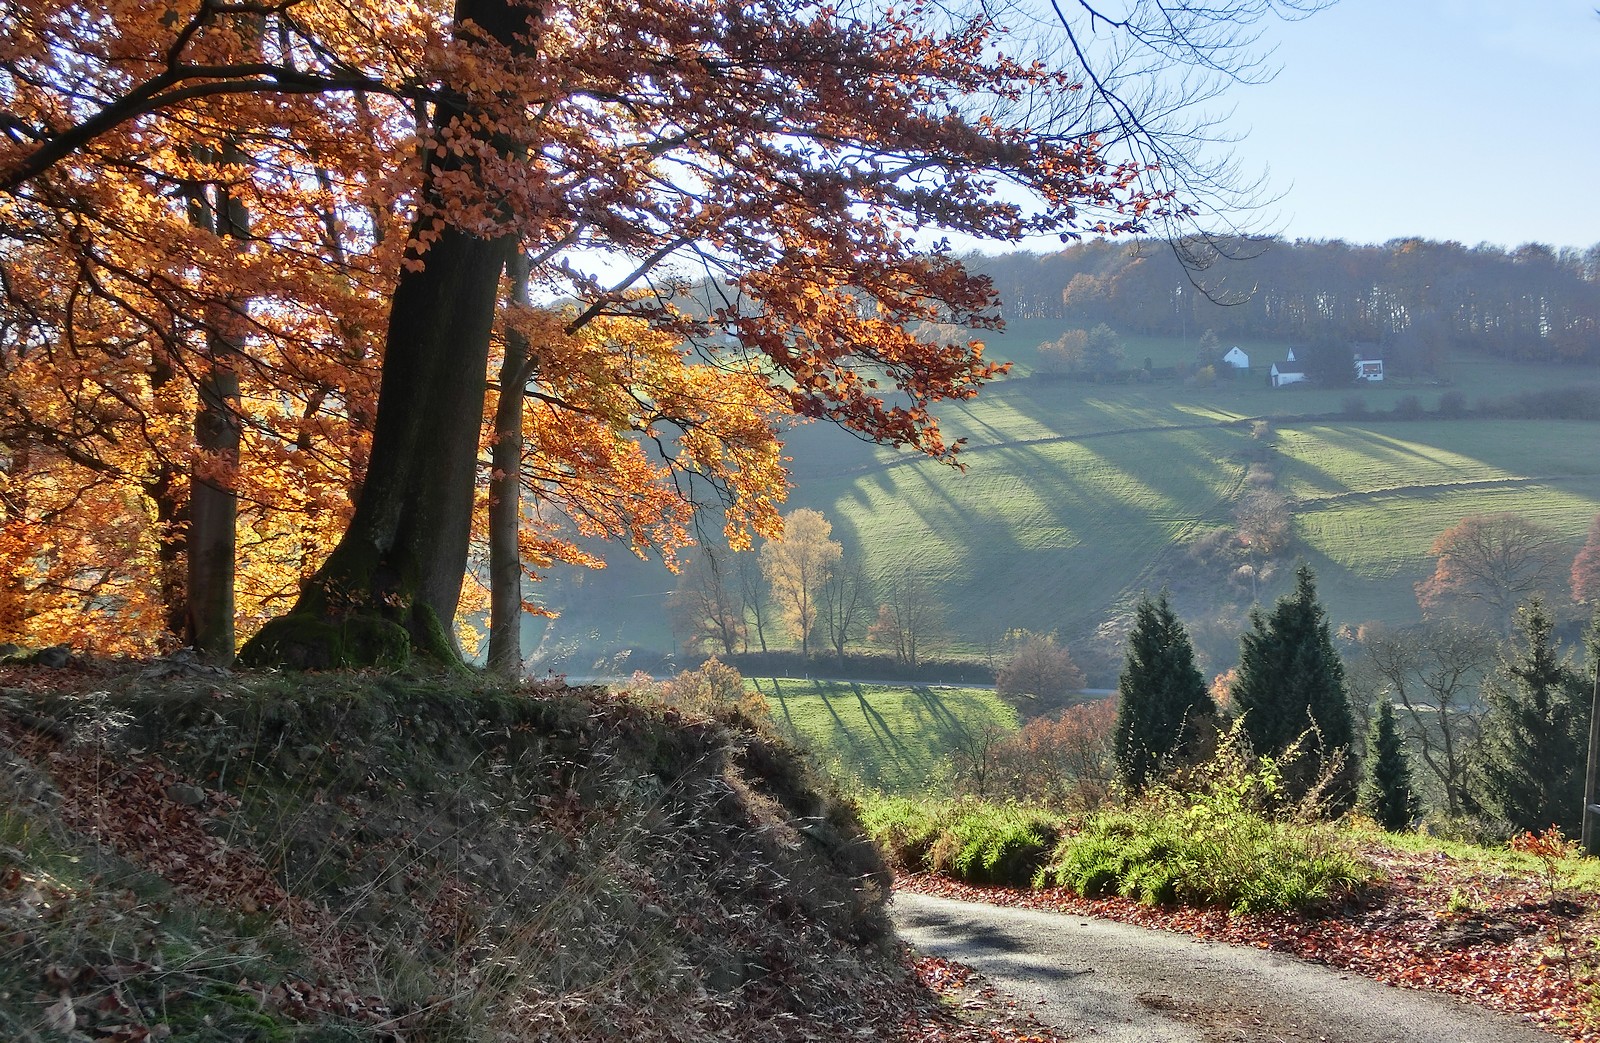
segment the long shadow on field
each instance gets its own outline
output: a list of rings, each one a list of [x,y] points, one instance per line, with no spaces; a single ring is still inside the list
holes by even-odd
[[[940,696],[935,695],[929,687],[917,687],[912,689],[927,714],[941,725],[943,730],[952,737],[965,737],[967,732],[964,722],[951,711]]]
[[[784,723],[790,733],[796,734],[798,730],[789,709],[787,700],[783,693],[782,686],[775,677],[771,682],[773,687],[772,698],[777,701],[781,711]],[[761,683],[758,679],[755,683],[757,691],[762,692]]]
[[[851,682],[851,688],[856,696],[862,715],[867,721],[881,747],[894,756],[896,760],[903,760],[909,752],[902,742],[893,733],[879,711],[866,700],[863,689],[858,683]]]
[[[867,745],[861,740],[859,728],[851,728],[841,716],[830,698],[828,687],[820,681],[813,680],[809,683],[814,690],[806,695],[818,699],[832,721],[833,738],[832,743],[836,756],[855,775],[863,781],[873,784],[883,784],[883,770]],[[781,685],[774,679],[774,690],[786,720],[793,723]],[[875,733],[878,729],[869,718],[868,725]],[[887,748],[881,737],[876,743]],[[802,690],[795,686],[797,699]]]

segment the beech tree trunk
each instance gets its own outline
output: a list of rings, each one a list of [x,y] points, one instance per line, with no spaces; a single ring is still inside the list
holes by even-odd
[[[449,665],[463,662],[452,628],[467,560],[490,339],[501,274],[515,244],[511,235],[486,240],[447,223],[421,257],[422,267],[404,265],[392,299],[369,467],[348,530],[288,615],[270,621],[240,653],[245,664],[311,669],[404,664],[413,648]],[[501,0],[457,0],[453,18],[459,38],[478,33],[509,47],[540,17],[537,8]],[[460,173],[463,161],[448,155],[430,161],[420,198],[439,204],[435,175]],[[439,102],[432,123],[441,130],[467,111],[463,103]],[[412,239],[433,235],[433,217],[425,212],[413,226]]]
[[[519,677],[521,670],[522,566],[519,541],[521,472],[524,436],[523,419],[524,390],[534,364],[526,339],[518,331],[507,329],[497,399],[489,485],[490,617],[487,668],[504,677]],[[516,251],[510,261],[511,301],[525,308],[529,303],[529,264],[526,256]]]
[[[244,300],[214,301],[207,314],[207,367],[199,386],[199,404],[194,423],[196,449],[190,480],[189,523],[186,543],[188,609],[182,638],[204,659],[223,662],[233,659],[235,640],[235,573],[237,538],[237,495],[233,484],[240,459],[241,434],[238,409],[240,390],[237,362],[242,353]],[[249,237],[249,216],[242,202],[221,185],[210,185],[190,194],[190,221],[221,237],[243,241]],[[220,149],[220,161],[226,164],[243,164],[244,156],[231,142]]]
[[[270,622],[246,647],[243,658],[251,664],[279,663],[297,668],[400,664],[414,646],[443,661],[461,661],[452,626],[467,558],[489,342],[501,271],[510,247],[509,240],[485,240],[449,227],[427,252],[423,270],[403,273],[393,298],[369,468],[349,528],[288,616]]]

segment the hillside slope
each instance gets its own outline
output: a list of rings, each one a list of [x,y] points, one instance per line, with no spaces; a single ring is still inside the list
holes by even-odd
[[[1014,376],[940,412],[951,435],[968,438],[964,471],[862,443],[822,424],[801,428],[787,442],[795,482],[789,505],[823,511],[845,552],[881,580],[912,564],[945,610],[938,654],[984,659],[1003,649],[1005,633],[1020,628],[1061,634],[1098,688],[1113,684],[1127,615],[1140,593],[1169,586],[1211,672],[1231,666],[1253,597],[1267,605],[1290,585],[1295,561],[1306,560],[1318,571],[1318,589],[1335,623],[1405,625],[1421,618],[1413,587],[1433,571],[1429,548],[1439,533],[1469,514],[1513,511],[1550,527],[1574,554],[1600,506],[1600,460],[1593,453],[1594,419],[1502,415],[1479,406],[1513,392],[1591,387],[1598,375],[1582,368],[1463,360],[1453,365],[1453,387],[1400,379],[1361,389],[1272,389],[1244,377],[1209,388],[1174,382],[1107,386]],[[588,674],[596,657],[631,648],[638,662],[673,651],[668,599],[676,580],[663,567],[612,554],[610,568],[590,575],[560,574],[534,592],[562,615],[530,626],[543,638],[538,651],[559,669]],[[1292,539],[1265,579],[1246,582],[1218,563],[1196,566],[1188,551],[1209,534],[1232,527],[1235,510],[1263,478],[1289,501]],[[1026,337],[1048,334],[1036,319],[996,338],[998,358],[1029,358]],[[1471,404],[1460,417],[1440,412],[1446,393]]]
[[[596,689],[498,688],[469,680],[369,675],[232,675],[183,663],[0,669],[0,1038],[23,1040],[650,1040],[920,1038],[947,1019],[901,961],[883,912],[890,878],[850,807],[819,792],[789,749],[748,722],[696,720],[627,703]]]

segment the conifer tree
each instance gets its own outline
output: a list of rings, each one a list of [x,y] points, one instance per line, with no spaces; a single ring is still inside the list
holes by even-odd
[[[1244,717],[1244,728],[1257,754],[1279,755],[1303,736],[1301,761],[1285,772],[1286,796],[1292,800],[1307,795],[1330,760],[1354,742],[1354,725],[1348,702],[1343,664],[1333,645],[1326,615],[1316,596],[1313,570],[1303,563],[1297,571],[1296,591],[1280,599],[1268,617],[1255,610],[1251,615],[1252,629],[1241,637],[1240,664],[1230,692],[1232,704]],[[1327,794],[1330,811],[1344,811],[1354,797],[1353,775],[1346,771]]]
[[[1518,830],[1542,831],[1554,823],[1572,837],[1580,830],[1589,716],[1586,682],[1567,657],[1561,656],[1552,636],[1554,623],[1541,600],[1536,598],[1518,610],[1509,656],[1504,659],[1500,677],[1490,679],[1483,690],[1490,709],[1479,798],[1484,807]]]
[[[1360,802],[1363,809],[1386,831],[1397,832],[1405,829],[1417,813],[1420,803],[1416,794],[1402,736],[1396,722],[1393,704],[1386,697],[1379,702],[1368,734],[1364,784]]]
[[[1120,698],[1115,733],[1115,754],[1119,778],[1131,789],[1140,789],[1173,760],[1192,748],[1201,721],[1214,716],[1217,709],[1195,664],[1189,635],[1171,608],[1166,590],[1154,600],[1145,596],[1137,607],[1135,624],[1130,636],[1125,666],[1119,681]]]

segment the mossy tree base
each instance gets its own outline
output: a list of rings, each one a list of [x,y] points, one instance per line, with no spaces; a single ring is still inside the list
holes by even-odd
[[[410,661],[412,641],[407,629],[396,622],[376,615],[354,614],[332,621],[309,613],[295,613],[271,620],[242,649],[238,658],[240,665],[250,667],[283,667],[296,670],[319,670],[373,667],[388,669],[401,669]]]

